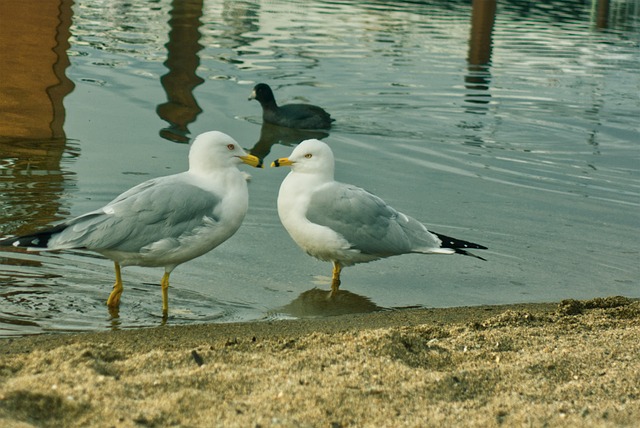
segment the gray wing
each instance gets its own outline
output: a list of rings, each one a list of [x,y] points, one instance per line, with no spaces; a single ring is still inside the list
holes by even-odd
[[[50,246],[57,248],[82,248],[94,250],[112,250],[134,252],[161,239],[171,238],[176,239],[192,233],[206,222],[208,225],[219,220],[214,214],[215,207],[221,202],[219,197],[196,186],[175,179],[175,175],[147,181],[125,192],[103,208],[71,220],[67,223],[67,227],[50,241]]]
[[[382,257],[424,250],[439,247],[440,240],[432,234],[418,221],[399,212],[378,197],[360,188],[340,183],[333,183],[322,187],[312,194],[306,217],[311,222],[328,227],[341,235],[351,244],[352,248],[357,249],[364,253]]]

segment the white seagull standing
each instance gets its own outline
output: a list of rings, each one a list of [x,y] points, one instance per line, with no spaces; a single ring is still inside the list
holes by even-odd
[[[189,169],[185,172],[148,180],[126,191],[102,208],[64,222],[48,230],[28,235],[0,240],[0,246],[25,247],[32,250],[60,250],[77,249],[94,251],[114,261],[116,281],[107,302],[109,309],[118,308],[123,289],[121,266],[133,265],[165,268],[161,282],[164,317],[168,312],[168,290],[170,273],[180,264],[205,254],[231,237],[240,227],[248,208],[248,193],[246,175],[236,167],[242,163],[257,167],[262,166],[257,157],[247,154],[233,138],[221,132],[211,131],[199,135],[192,144],[189,153]]]
[[[334,155],[327,144],[315,139],[302,141],[293,151],[289,157],[277,159],[270,166],[289,166],[293,169],[282,182],[277,201],[278,214],[283,225],[295,242],[307,253],[315,258],[333,263],[331,295],[337,294],[340,284],[340,274],[343,267],[407,253],[441,254],[462,254],[484,259],[466,251],[466,249],[487,249],[481,245],[456,239],[429,231],[422,223],[394,209],[378,197],[358,187],[334,181]]]

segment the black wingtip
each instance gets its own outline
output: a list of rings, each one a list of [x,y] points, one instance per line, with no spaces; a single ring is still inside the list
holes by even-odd
[[[472,253],[466,251],[461,249],[454,249],[455,253],[467,256],[470,256],[484,261],[488,261],[486,259],[482,257]],[[478,248],[481,249],[487,249],[485,248]]]
[[[41,232],[32,234],[8,238],[0,240],[0,247],[5,247],[34,248],[48,248],[48,244],[51,237],[65,229],[68,225],[62,224]]]
[[[441,247],[453,249],[456,253],[477,258],[481,260],[486,261],[484,258],[476,255],[465,250],[468,249],[478,249],[483,250],[488,249],[487,247],[482,245],[454,238],[444,235],[433,232],[441,241]]]

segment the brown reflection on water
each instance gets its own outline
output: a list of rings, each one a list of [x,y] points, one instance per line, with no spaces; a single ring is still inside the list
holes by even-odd
[[[492,36],[496,12],[496,0],[473,0],[472,4],[471,25],[468,56],[467,60],[468,64],[468,72],[465,78],[465,88],[474,91],[466,95],[466,102],[475,104],[475,106],[466,108],[468,112],[477,113],[482,113],[486,110],[486,106],[490,101],[491,96],[488,91],[490,87],[491,75],[490,69],[492,50]]]
[[[600,29],[604,29],[608,27],[609,13],[609,0],[593,0],[595,3],[595,7],[596,11],[595,16],[595,23],[596,27]]]
[[[159,135],[168,140],[186,144],[189,140],[189,132],[188,125],[193,122],[202,111],[192,91],[205,81],[195,73],[200,63],[198,53],[203,47],[199,42],[201,35],[199,30],[201,23],[203,0],[174,0],[172,4],[171,17],[169,21],[170,30],[169,35],[169,42],[165,45],[167,49],[167,59],[164,64],[170,70],[160,79],[167,96],[167,102],[157,106],[157,113],[159,117],[168,122],[170,126],[161,130]]]
[[[0,25],[0,74],[0,152],[0,218],[0,235],[30,231],[55,219],[59,209],[58,196],[62,191],[63,185],[60,162],[65,149],[66,137],[64,130],[65,112],[63,100],[74,88],[74,84],[64,75],[69,64],[68,53],[73,1],[67,0],[41,2],[16,0],[1,0],[0,13],[4,25]]]
[[[68,48],[72,13],[71,7],[73,2],[69,0],[39,2],[16,0],[1,0],[0,5],[0,13],[3,23],[0,27],[0,45],[2,52],[0,59],[0,71],[2,75],[0,82],[0,109],[2,116],[0,123],[0,139],[5,140],[26,140],[59,139],[63,141],[65,137],[63,127],[65,116],[63,98],[74,89],[74,84],[64,75],[69,62],[66,52]]]

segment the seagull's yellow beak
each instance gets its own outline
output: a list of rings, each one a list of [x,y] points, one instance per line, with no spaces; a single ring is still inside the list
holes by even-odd
[[[239,157],[242,161],[244,163],[253,167],[262,168],[263,168],[263,165],[262,160],[257,157],[249,154],[245,156],[239,156]]]
[[[289,166],[293,165],[294,162],[290,160],[287,158],[280,158],[278,159],[277,159],[271,163],[271,167]]]

